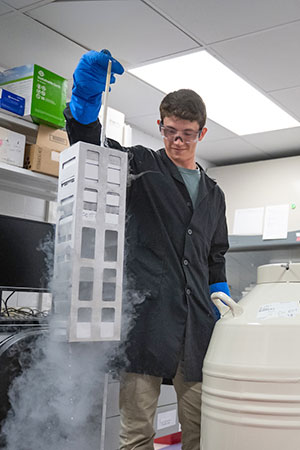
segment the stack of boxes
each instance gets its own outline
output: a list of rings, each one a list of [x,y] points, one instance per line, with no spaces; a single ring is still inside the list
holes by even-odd
[[[38,131],[36,143],[31,145],[27,144],[25,148],[24,168],[37,172],[58,177],[60,152],[69,147],[69,143],[67,134],[64,130],[56,129],[44,125],[40,125]]]
[[[13,130],[0,129],[0,162],[10,164],[28,169],[48,175],[58,176],[59,168],[59,153],[69,146],[67,135],[65,131],[61,130],[65,124],[63,113],[66,103],[67,80],[48,70],[35,64],[31,64],[6,70],[0,73],[0,109],[3,113],[16,115],[39,125],[36,143],[32,145],[25,145],[26,137]]]

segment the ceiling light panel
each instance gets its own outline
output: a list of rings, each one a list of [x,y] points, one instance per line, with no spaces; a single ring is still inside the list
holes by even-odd
[[[132,69],[129,72],[165,93],[184,88],[193,89],[202,97],[206,105],[208,117],[212,120],[238,135],[245,135],[300,126],[300,123],[280,108],[273,102],[206,51],[198,52],[158,62]]]

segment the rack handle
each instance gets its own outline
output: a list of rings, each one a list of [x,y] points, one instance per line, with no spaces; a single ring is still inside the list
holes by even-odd
[[[107,117],[107,107],[109,90],[111,74],[112,61],[110,59],[108,62],[106,81],[106,82],[104,94],[103,107],[102,129],[100,143],[101,146],[104,146],[105,142],[106,135]]]

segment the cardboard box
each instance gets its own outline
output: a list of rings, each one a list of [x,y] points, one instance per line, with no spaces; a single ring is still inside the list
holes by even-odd
[[[20,116],[24,115],[25,104],[25,100],[24,98],[6,90],[0,88],[0,108],[4,109],[6,113],[7,112],[16,114]]]
[[[25,144],[26,139],[25,135],[8,130],[4,128],[0,127],[0,161],[9,164],[20,167],[23,167],[24,154]]]
[[[67,84],[67,80],[52,72],[38,65],[32,64],[6,70],[0,73],[0,87],[4,88],[15,94],[25,98],[25,105],[24,118],[30,119],[36,123],[42,123],[62,128],[65,124],[63,113],[66,104]]]
[[[60,151],[54,150],[44,147],[39,146],[36,144],[31,145],[26,145],[25,150],[24,164],[24,168],[37,172],[58,177],[59,169],[59,161]]]
[[[61,151],[68,147],[69,147],[69,142],[67,132],[60,129],[55,129],[51,127],[44,125],[40,125],[38,129],[37,139],[36,140],[36,144],[40,146],[50,148],[59,151]]]
[[[67,133],[62,130],[52,128],[44,125],[40,125],[38,131],[36,144],[30,145],[26,145],[24,163],[24,168],[37,172],[58,177],[59,171],[59,160],[60,154],[65,148],[69,147],[69,143]]]

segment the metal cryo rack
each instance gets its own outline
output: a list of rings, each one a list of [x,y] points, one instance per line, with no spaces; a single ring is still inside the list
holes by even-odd
[[[58,215],[56,229],[53,294],[54,298],[54,314],[62,325],[67,340],[71,342],[81,341],[107,341],[120,339],[124,245],[127,169],[127,153],[121,151],[85,143],[79,142],[62,152],[60,160],[58,195]]]

